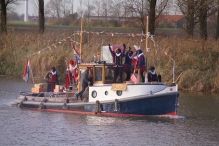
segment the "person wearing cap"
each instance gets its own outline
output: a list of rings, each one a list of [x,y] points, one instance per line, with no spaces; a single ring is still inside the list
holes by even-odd
[[[148,82],[157,82],[158,81],[158,77],[156,73],[155,68],[156,67],[152,66],[149,68],[148,77]]]
[[[131,47],[128,48],[130,49],[126,52],[124,66],[123,64],[123,69],[126,74],[126,81],[129,81],[131,76],[131,72],[133,71],[133,65],[132,60],[133,50],[132,52]]]
[[[142,50],[140,49],[136,51],[137,60],[136,69],[140,71],[140,75],[141,75],[142,82],[145,82],[144,72],[146,69],[146,64],[145,57]]]
[[[124,45],[123,43],[123,50],[122,52],[120,48],[117,48],[114,52],[112,49],[109,43],[109,50],[113,58],[113,63],[115,64],[114,75],[114,82],[115,84],[118,76],[120,77],[120,81],[122,84],[123,80],[122,76],[123,72],[123,68],[121,67],[123,67],[122,60],[124,56],[125,58],[125,52],[124,54],[126,47],[125,43]]]

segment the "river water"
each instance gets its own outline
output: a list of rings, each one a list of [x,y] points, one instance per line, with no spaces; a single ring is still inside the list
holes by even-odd
[[[219,94],[210,94],[198,93],[180,92],[179,102],[180,106],[178,110],[178,116],[159,117],[157,116],[135,117],[107,117],[91,115],[80,115],[61,113],[51,113],[47,112],[33,111],[12,106],[13,102],[20,91],[29,91],[33,85],[29,84],[25,84],[23,80],[0,76],[0,146],[121,146],[119,145],[126,146],[182,146],[219,146]]]

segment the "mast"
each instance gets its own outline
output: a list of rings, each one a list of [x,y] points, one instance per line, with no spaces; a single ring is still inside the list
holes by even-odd
[[[82,60],[82,35],[83,31],[82,33],[83,28],[82,30],[83,22],[83,14],[81,20],[81,24],[80,37],[80,60]]]
[[[147,60],[148,54],[148,50],[149,52],[148,47],[148,38],[149,34],[148,29],[149,20],[147,15],[146,22],[146,66],[148,69],[148,60],[147,62],[148,58]],[[146,70],[147,72],[147,69]]]
[[[146,33],[145,31],[146,36],[145,34],[146,40],[145,38],[146,42],[145,40],[146,52],[145,57],[146,59],[145,58],[146,63],[146,67],[145,78],[145,82],[148,82],[147,74],[148,70],[148,54],[149,50],[148,45],[148,38],[149,34],[148,30],[149,20],[147,15],[146,19],[146,23],[145,28],[146,26]]]

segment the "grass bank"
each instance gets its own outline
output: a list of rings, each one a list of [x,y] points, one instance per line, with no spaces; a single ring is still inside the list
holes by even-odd
[[[147,53],[149,66],[155,66],[157,73],[161,74],[164,82],[171,84],[172,80],[173,59],[176,65],[175,79],[179,85],[179,89],[183,90],[205,92],[219,92],[219,43],[212,39],[206,41],[195,39],[187,39],[180,37],[165,37],[157,34],[154,41],[149,40],[150,53]],[[47,30],[43,35],[39,35],[36,31],[30,29],[27,31],[23,31],[9,30],[8,35],[0,34],[0,75],[15,75],[19,77],[23,75],[24,66],[28,55],[31,57],[31,75],[35,78],[42,79],[52,66],[56,66],[59,72],[61,83],[65,80],[66,60],[73,58],[73,52],[71,46],[72,41],[79,42],[80,36],[72,29],[65,29]],[[84,32],[82,46],[84,62],[88,62],[93,60],[93,55],[102,48],[101,46],[112,44],[122,45],[124,43],[128,46],[138,45],[142,48],[145,48],[145,42],[140,42],[143,38],[140,36],[131,36],[122,34],[118,35],[116,34],[112,35],[106,34],[98,34],[92,33],[88,38],[88,33]],[[76,48],[80,48],[78,44]],[[146,53],[145,49],[142,50]]]

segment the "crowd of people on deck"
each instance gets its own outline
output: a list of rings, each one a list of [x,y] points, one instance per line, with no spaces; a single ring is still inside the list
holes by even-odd
[[[119,47],[115,49],[112,48],[110,44],[109,45],[109,50],[112,56],[112,58],[114,65],[114,83],[118,82],[123,83],[123,71],[126,75],[125,80],[130,82],[131,78],[131,74],[139,74],[140,76],[140,82],[145,82],[145,77],[144,73],[146,70],[146,59],[144,54],[142,50],[135,45],[134,44],[134,49],[133,51],[129,45],[128,50],[125,54],[126,49],[126,45],[124,43],[122,48]],[[71,59],[68,64],[66,69],[66,73],[65,88],[68,89],[78,84],[78,69],[77,62]],[[92,70],[91,68],[87,68],[82,74],[80,79],[80,83],[82,87],[82,89],[79,93],[75,94],[76,98],[80,97],[89,85],[92,84],[93,79],[92,78]],[[55,85],[59,85],[58,74],[57,70],[54,65],[45,77],[45,80],[46,78],[48,84],[47,88],[47,92],[53,92],[55,88]],[[156,67],[152,66],[148,69],[147,78],[148,82],[156,82],[161,81],[161,76],[156,74],[155,68]],[[123,64],[123,61],[124,57],[125,59]],[[96,79],[94,80],[98,80],[100,79]]]
[[[132,50],[130,46],[129,45],[129,49],[125,54],[126,46],[127,45],[123,44],[123,50],[120,49],[122,48],[116,48],[114,51],[111,47],[109,43],[109,50],[111,54],[113,59],[113,63],[115,64],[114,79],[115,84],[117,81],[118,76],[120,78],[119,82],[123,83],[123,76],[122,78],[123,71],[125,72],[126,76],[125,80],[128,81],[130,80],[131,76],[132,73],[137,74],[139,71],[141,79],[140,83],[141,82],[145,82],[145,77],[144,73],[146,70],[146,60],[145,55],[144,55],[142,50],[135,45],[134,44],[135,51]],[[148,78],[148,82],[155,82],[159,81],[158,78],[158,77],[155,71],[155,67],[151,66],[149,69],[147,76]],[[124,64],[122,63],[125,56],[125,59]],[[160,79],[161,81],[161,76]]]

